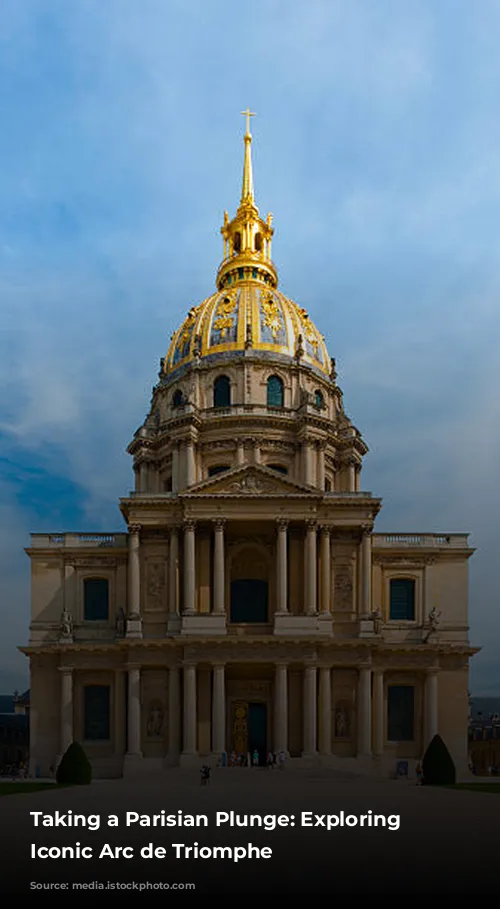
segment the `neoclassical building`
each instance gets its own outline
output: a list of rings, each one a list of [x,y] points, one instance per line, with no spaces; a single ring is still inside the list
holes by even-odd
[[[382,501],[363,489],[360,473],[367,445],[347,415],[325,341],[304,308],[281,294],[271,254],[272,216],[262,219],[254,199],[249,121],[247,116],[241,201],[233,219],[225,212],[222,233],[224,252],[213,294],[191,309],[172,338],[153,391],[149,413],[127,449],[133,459],[135,490],[119,501],[127,529],[118,533],[33,534],[30,545],[32,602],[29,646],[23,647],[31,666],[31,769],[44,775],[74,739],[83,744],[99,777],[113,777],[215,758],[223,752],[287,751],[291,768],[316,762],[373,773],[391,774],[399,761],[417,761],[436,730],[443,736],[461,773],[467,768],[468,664],[473,651],[468,641],[468,560],[472,553],[467,534],[374,533],[374,524]]]

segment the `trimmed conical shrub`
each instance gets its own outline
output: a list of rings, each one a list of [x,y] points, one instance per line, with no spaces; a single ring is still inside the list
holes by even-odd
[[[83,748],[79,743],[73,742],[68,748],[61,760],[56,771],[56,779],[58,784],[81,785],[90,784],[92,777],[92,768]]]
[[[456,769],[452,758],[442,738],[437,733],[431,741],[424,756],[422,765],[424,785],[454,785],[456,781]]]

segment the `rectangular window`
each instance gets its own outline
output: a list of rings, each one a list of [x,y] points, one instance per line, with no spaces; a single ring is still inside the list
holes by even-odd
[[[387,708],[388,731],[387,736],[389,742],[405,742],[414,740],[414,687],[405,685],[403,686],[391,686],[388,689]]]
[[[415,581],[412,579],[399,578],[390,580],[390,608],[389,617],[392,620],[407,621],[415,621]]]
[[[89,685],[84,688],[84,738],[88,741],[101,741],[110,739],[110,687],[102,685]]]
[[[84,621],[108,621],[109,599],[109,583],[107,579],[99,578],[87,578],[84,582]]]

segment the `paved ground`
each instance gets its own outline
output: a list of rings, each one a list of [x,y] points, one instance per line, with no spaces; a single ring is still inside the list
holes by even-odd
[[[142,781],[97,781],[90,786],[14,795],[0,799],[0,826],[3,836],[1,855],[1,890],[21,895],[30,891],[31,883],[116,882],[131,883],[195,884],[197,893],[229,894],[386,893],[399,898],[412,894],[473,892],[494,893],[494,873],[498,854],[499,796],[481,792],[421,788],[407,782],[371,780],[324,772],[285,772],[239,769],[217,770],[208,787],[201,788],[197,772],[173,771]],[[135,853],[151,842],[168,850],[166,859],[30,859],[31,846],[90,846],[97,856],[104,844],[133,846]],[[273,849],[271,859],[247,859],[236,863],[227,859],[176,859],[171,843],[246,847],[248,843]],[[341,810],[351,815],[379,814],[400,816],[400,829],[353,827],[300,827],[301,812],[338,815]],[[75,813],[98,813],[106,822],[108,814],[119,814],[120,825],[117,829],[104,824],[97,832],[82,827],[34,828],[30,811],[67,813],[70,808]],[[171,815],[177,812],[208,814],[210,827],[125,827],[125,811],[151,815],[163,810]],[[293,815],[295,826],[268,831],[254,827],[215,827],[216,812],[232,810],[240,814]]]

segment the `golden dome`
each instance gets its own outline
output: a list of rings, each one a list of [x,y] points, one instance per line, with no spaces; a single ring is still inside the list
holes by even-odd
[[[221,231],[224,242],[224,257],[217,274],[217,291],[197,306],[192,308],[181,326],[172,337],[168,353],[163,362],[162,371],[165,376],[195,360],[231,354],[237,355],[247,350],[262,352],[263,357],[284,357],[309,365],[326,375],[330,375],[330,361],[323,337],[311,321],[306,311],[277,290],[278,278],[276,269],[271,259],[272,215],[268,215],[265,221],[260,217],[254,200],[249,123],[250,112],[246,110],[247,123],[241,201],[235,217],[230,221],[226,211]]]

